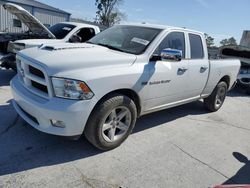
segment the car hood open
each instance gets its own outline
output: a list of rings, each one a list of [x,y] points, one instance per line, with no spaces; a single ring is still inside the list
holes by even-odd
[[[231,58],[236,58],[240,60],[242,62],[246,64],[250,65],[250,31],[244,31],[241,40],[240,45],[229,45],[220,47],[220,54],[222,57]]]
[[[4,8],[12,14],[16,16],[19,20],[27,26],[30,30],[31,31],[35,33],[43,33],[47,34],[49,38],[55,39],[56,38],[41,22],[30,13],[20,6],[17,5],[12,3],[5,3],[3,6]]]

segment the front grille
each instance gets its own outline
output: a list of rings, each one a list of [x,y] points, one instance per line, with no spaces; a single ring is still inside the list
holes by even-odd
[[[31,85],[35,88],[42,91],[42,92],[47,93],[48,93],[48,91],[47,86],[40,84],[39,83],[32,80],[31,81]]]
[[[44,98],[48,98],[51,96],[52,96],[50,91],[49,88],[50,83],[48,77],[43,70],[43,68],[30,62],[27,59],[20,57],[17,58],[17,63],[18,77],[25,87],[33,93],[39,96]]]
[[[45,79],[45,77],[42,71],[34,67],[29,65],[29,72],[34,75],[39,77]]]

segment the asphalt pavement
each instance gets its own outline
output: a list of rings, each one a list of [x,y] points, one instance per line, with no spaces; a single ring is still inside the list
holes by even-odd
[[[200,101],[147,115],[139,119],[133,132],[127,140],[119,148],[106,152],[100,151],[87,142],[85,138],[75,141],[70,140],[62,137],[54,136],[39,132],[30,126],[17,115],[11,104],[12,97],[9,85],[10,79],[14,76],[14,72],[6,70],[0,70],[0,187],[102,187],[133,187],[141,187],[145,188],[160,187],[164,188],[175,187],[205,188],[220,184],[250,184],[250,97],[239,86],[229,93],[223,106],[218,112],[210,113],[204,110],[202,101]]]

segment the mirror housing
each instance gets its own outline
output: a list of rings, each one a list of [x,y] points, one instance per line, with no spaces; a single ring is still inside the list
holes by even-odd
[[[162,60],[165,61],[163,60],[168,61],[181,61],[182,57],[182,50],[167,48],[162,50],[160,55]]]
[[[80,43],[81,41],[81,37],[80,37],[76,35],[72,35],[69,39],[69,42],[72,43]]]

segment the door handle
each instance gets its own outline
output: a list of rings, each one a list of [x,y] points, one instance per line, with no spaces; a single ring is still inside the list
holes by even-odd
[[[200,69],[200,73],[204,73],[208,68],[209,67],[202,66]]]
[[[180,75],[184,74],[188,69],[184,67],[180,68],[178,68],[177,74]]]

